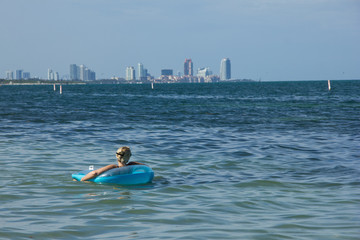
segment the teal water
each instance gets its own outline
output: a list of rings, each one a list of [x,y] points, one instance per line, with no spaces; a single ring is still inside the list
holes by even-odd
[[[152,90],[150,85],[81,85],[63,86],[63,95],[53,91],[53,86],[0,86],[0,162],[2,172],[0,176],[0,239],[234,239],[360,239],[360,81],[332,81],[332,91],[327,91],[327,81],[304,82],[269,82],[202,84],[159,84]],[[97,168],[115,162],[115,150],[124,145],[132,147],[132,160],[146,163],[154,169],[155,177],[152,183],[140,186],[99,185],[72,181],[71,174],[93,165]]]

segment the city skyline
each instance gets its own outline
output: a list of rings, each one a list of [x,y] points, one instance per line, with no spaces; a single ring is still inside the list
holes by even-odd
[[[328,79],[349,79],[360,78],[360,69],[357,65],[360,61],[360,2],[353,0],[336,1],[332,0],[306,1],[260,0],[226,0],[222,1],[210,0],[186,0],[179,2],[160,0],[147,1],[143,0],[126,1],[68,0],[58,1],[36,0],[6,0],[0,2],[0,9],[7,9],[0,15],[2,39],[0,46],[0,77],[4,78],[7,70],[23,69],[35,76],[46,79],[48,69],[58,72],[61,78],[68,73],[69,63],[83,63],[95,70],[99,79],[115,76],[124,76],[126,66],[135,66],[140,62],[144,64],[150,73],[157,76],[160,69],[172,68],[175,73],[183,71],[184,59],[192,57],[194,72],[200,68],[210,68],[214,74],[219,74],[218,60],[224,57],[231,58],[232,78],[244,78],[268,80],[305,80]]]
[[[55,72],[50,68],[47,69],[47,77],[42,79],[53,80],[80,80],[84,81],[91,80],[96,80],[96,73],[88,68],[82,63],[79,67],[75,64],[70,64],[70,69],[69,73],[65,73],[60,76],[59,72]],[[137,63],[137,69],[132,66],[127,66],[125,69],[125,76],[113,76],[107,79],[114,78],[123,78],[127,80],[146,80],[148,75],[154,78],[161,78],[162,74],[161,71],[164,69],[158,69],[161,73],[150,75],[148,69],[146,69],[142,63]],[[186,58],[184,62],[184,71],[182,72],[178,71],[178,76],[189,76],[187,77],[196,76],[206,76],[213,75],[213,71],[208,67],[199,67],[196,74],[194,71],[194,64],[191,58]],[[18,78],[17,74],[15,78],[11,77],[12,70],[6,70],[6,75],[4,79],[12,80],[15,79],[30,79],[30,72],[25,72],[27,78],[21,77]],[[35,74],[33,78],[40,78]],[[17,71],[21,71],[21,75],[24,70],[15,70]],[[221,76],[221,69],[218,75]],[[229,80],[230,78],[224,78]],[[220,70],[221,68],[221,63],[220,64]],[[173,72],[175,70],[171,69]]]

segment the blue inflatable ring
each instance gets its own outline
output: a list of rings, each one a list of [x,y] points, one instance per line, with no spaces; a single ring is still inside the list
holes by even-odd
[[[95,178],[88,180],[89,181],[97,183],[108,183],[124,185],[128,185],[145,184],[151,182],[154,176],[153,170],[149,167],[145,165],[132,165],[123,167],[111,169],[101,174]],[[92,170],[85,170],[80,172],[72,174],[72,178],[80,181],[85,175]]]

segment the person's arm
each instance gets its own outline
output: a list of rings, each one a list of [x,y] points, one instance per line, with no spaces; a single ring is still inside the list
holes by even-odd
[[[88,180],[96,177],[104,172],[117,167],[117,165],[113,164],[106,166],[90,172],[81,179],[81,181],[86,181]]]

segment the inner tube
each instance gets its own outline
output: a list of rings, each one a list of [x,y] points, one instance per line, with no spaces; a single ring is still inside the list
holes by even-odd
[[[124,185],[130,185],[143,184],[150,183],[154,177],[154,173],[152,169],[145,165],[132,165],[119,168],[114,168],[107,171],[94,178],[87,180],[93,182],[102,184],[103,183],[108,183]],[[92,170],[85,170],[80,172],[72,174],[72,178],[79,181],[88,173]]]

